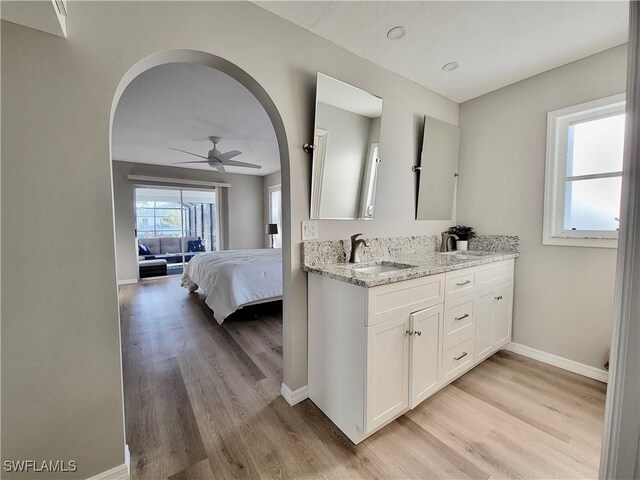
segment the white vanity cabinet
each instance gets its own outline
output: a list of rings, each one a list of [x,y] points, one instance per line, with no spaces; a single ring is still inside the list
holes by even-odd
[[[356,444],[408,410],[414,408],[428,397],[510,341],[513,273],[513,259],[499,262],[367,288],[317,274],[309,275],[308,387],[311,400]]]

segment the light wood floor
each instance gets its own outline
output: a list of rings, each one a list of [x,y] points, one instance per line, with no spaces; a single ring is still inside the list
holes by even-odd
[[[202,293],[190,294],[179,287],[179,279],[168,279],[120,287],[127,441],[132,454],[132,479],[290,478],[419,478],[423,479],[554,478],[596,478],[599,456],[606,385],[508,352],[500,352],[356,447],[308,400],[291,408],[279,394],[282,375],[282,329],[280,304],[257,306],[237,313],[219,326],[204,303]]]

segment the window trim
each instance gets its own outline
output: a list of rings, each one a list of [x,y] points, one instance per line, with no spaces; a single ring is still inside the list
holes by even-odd
[[[611,248],[617,248],[617,242],[618,232],[604,231],[568,231],[564,229],[565,193],[567,178],[566,171],[567,153],[566,131],[570,125],[589,119],[595,119],[599,117],[605,117],[625,112],[625,92],[615,95],[569,107],[552,111],[547,114],[547,137],[545,171],[544,213],[543,224],[543,245],[569,246]],[[594,175],[594,178],[598,178],[617,175],[605,173]]]

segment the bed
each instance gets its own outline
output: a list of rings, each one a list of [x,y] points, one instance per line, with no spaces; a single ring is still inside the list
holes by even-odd
[[[195,256],[187,263],[182,276],[182,286],[193,292],[199,288],[203,289],[206,294],[205,302],[213,312],[215,320],[220,324],[231,314],[244,306],[278,300],[282,298],[282,256],[281,249],[246,249],[201,253]]]

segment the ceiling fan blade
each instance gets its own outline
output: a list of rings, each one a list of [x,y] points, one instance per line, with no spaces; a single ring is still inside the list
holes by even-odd
[[[197,154],[179,149],[174,148],[170,147],[170,149],[191,155],[201,158],[202,158],[208,161],[209,159],[208,157]]]
[[[227,166],[244,167],[251,168],[260,169],[263,167],[260,165],[244,162],[229,160],[226,161],[222,163]]]
[[[198,161],[194,161],[176,162],[171,162],[171,164],[198,164],[198,163],[202,164],[206,164],[210,163],[209,161],[205,160],[202,160]]]
[[[226,173],[226,171],[223,164],[221,163],[214,163],[213,165],[212,163],[212,167],[217,169],[220,173]]]
[[[224,162],[241,154],[243,152],[237,151],[239,150],[234,150],[222,154],[218,154],[214,157],[219,161]]]

